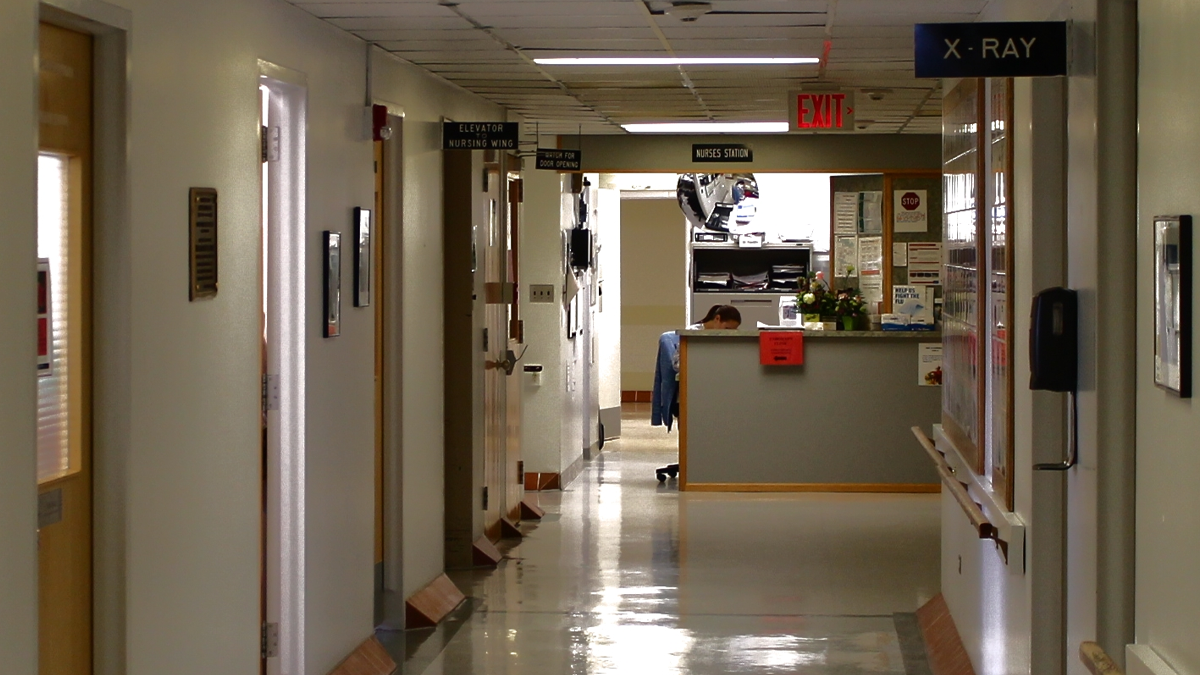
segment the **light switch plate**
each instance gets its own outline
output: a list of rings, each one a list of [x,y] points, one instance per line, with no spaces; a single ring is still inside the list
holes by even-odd
[[[531,303],[554,303],[554,285],[550,284],[531,284],[529,296]]]

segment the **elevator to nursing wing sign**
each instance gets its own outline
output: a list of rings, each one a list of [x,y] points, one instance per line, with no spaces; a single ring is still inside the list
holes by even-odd
[[[853,131],[855,127],[855,97],[853,91],[806,91],[789,94],[790,112],[790,131]]]

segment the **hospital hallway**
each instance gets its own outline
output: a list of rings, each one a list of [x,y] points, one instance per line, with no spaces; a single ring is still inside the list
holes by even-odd
[[[409,675],[542,674],[804,673],[808,675],[846,675],[864,673],[925,674],[930,673],[914,612],[939,592],[939,495],[680,493],[673,482],[658,484],[653,469],[674,460],[678,434],[649,426],[648,414],[625,412],[622,439],[608,443],[565,491],[531,493],[548,513],[538,524],[524,526],[526,535],[496,569],[449,573],[469,599],[437,629],[380,636]]]

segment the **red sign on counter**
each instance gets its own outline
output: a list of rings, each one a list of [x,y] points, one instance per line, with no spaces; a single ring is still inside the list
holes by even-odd
[[[803,343],[804,332],[800,331],[764,331],[759,332],[760,350],[760,365],[789,366],[802,365],[804,360]]]

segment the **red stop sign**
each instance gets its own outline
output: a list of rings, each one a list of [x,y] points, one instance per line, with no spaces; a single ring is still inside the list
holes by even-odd
[[[910,211],[915,210],[920,207],[921,201],[919,196],[914,192],[911,191],[904,194],[901,199],[901,204],[903,208]]]

